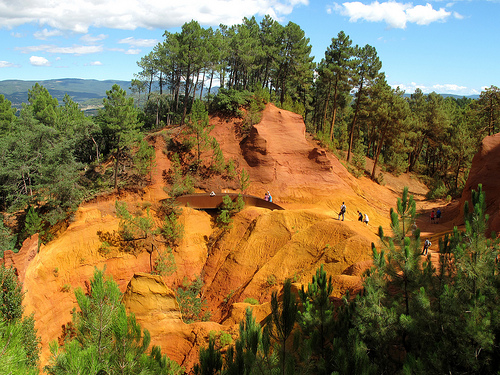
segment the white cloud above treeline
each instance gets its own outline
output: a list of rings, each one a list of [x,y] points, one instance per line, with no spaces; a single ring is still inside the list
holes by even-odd
[[[217,26],[221,24],[229,25],[240,23],[244,17],[268,14],[277,19],[291,13],[295,7],[302,5],[308,5],[309,0],[186,0],[182,1],[164,0],[150,0],[146,2],[139,0],[122,1],[118,0],[81,0],[77,1],[55,0],[48,2],[44,0],[20,0],[16,1],[0,0],[0,27],[10,28],[29,23],[35,23],[55,29],[87,34],[89,27],[104,27],[118,29],[133,30],[137,28],[155,28],[166,29],[180,26],[194,19],[204,26]],[[40,35],[44,36],[43,30]]]
[[[434,9],[432,5],[428,3],[424,5],[413,5],[413,3],[405,3],[393,1],[382,2],[374,1],[369,4],[365,4],[356,0],[355,2],[345,2],[341,4],[335,3],[326,10],[330,13],[334,11],[344,16],[349,17],[350,22],[355,22],[362,20],[369,22],[385,22],[390,28],[396,28],[405,29],[408,23],[413,23],[419,25],[428,25],[434,22],[444,22],[452,15],[452,11],[448,11],[444,8]],[[455,18],[460,19],[461,17],[457,12],[453,13]]]
[[[31,56],[29,60],[32,66],[49,66],[51,65],[49,61],[46,58],[38,56]]]
[[[471,95],[477,95],[481,93],[476,90],[465,86],[454,84],[434,84],[428,86],[412,82],[408,84],[391,84],[391,87],[395,88],[398,87],[406,93],[409,94],[413,94],[418,87],[423,93],[429,93],[434,92],[442,94],[447,94],[462,95],[466,96]]]

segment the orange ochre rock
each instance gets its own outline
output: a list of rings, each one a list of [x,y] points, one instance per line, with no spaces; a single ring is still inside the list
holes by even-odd
[[[306,287],[321,264],[334,281],[334,297],[339,297],[348,291],[352,294],[360,290],[362,272],[371,265],[371,242],[378,243],[377,230],[379,225],[389,229],[388,212],[395,204],[398,193],[364,177],[357,179],[350,174],[335,155],[324,150],[306,135],[304,122],[300,116],[268,104],[262,115],[262,122],[253,126],[247,139],[238,138],[235,121],[212,118],[212,135],[217,139],[226,159],[232,158],[240,171],[243,167],[250,174],[250,185],[246,192],[262,197],[268,189],[273,196],[273,200],[286,209],[281,211],[255,207],[247,207],[234,216],[231,227],[224,231],[215,226],[214,213],[183,208],[179,221],[184,225],[184,236],[173,250],[177,268],[174,274],[166,277],[152,276],[150,258],[146,250],[130,253],[100,251],[102,243],[97,233],[118,231],[119,221],[115,212],[115,200],[125,201],[134,213],[136,208],[149,207],[154,217],[166,197],[164,174],[171,165],[164,151],[165,141],[160,132],[150,135],[147,140],[156,147],[156,166],[149,177],[151,183],[141,194],[124,192],[99,198],[81,205],[66,230],[36,251],[38,240],[34,237],[26,241],[19,254],[6,253],[5,263],[16,267],[24,285],[25,295],[24,302],[26,314],[34,312],[37,329],[42,341],[41,364],[45,366],[49,357],[49,343],[62,335],[64,325],[71,321],[71,310],[77,306],[73,290],[79,287],[85,289],[96,268],[103,269],[119,284],[128,311],[135,314],[138,322],[152,334],[152,344],[161,345],[163,352],[189,370],[198,360],[198,348],[207,344],[208,333],[224,331],[236,338],[239,324],[247,307],[251,308],[259,323],[270,313],[269,303],[272,291],[280,291],[286,278]],[[174,292],[186,278],[193,281],[200,274],[205,284],[201,292],[212,315],[211,322],[182,323]],[[357,209],[370,216],[369,226],[357,221]],[[338,210],[343,201],[348,206],[344,221],[338,221]]]

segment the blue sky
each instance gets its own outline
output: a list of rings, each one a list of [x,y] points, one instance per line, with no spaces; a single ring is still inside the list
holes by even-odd
[[[500,86],[500,0],[418,1],[353,1],[339,2],[316,0],[148,0],[0,0],[0,80],[12,79],[35,80],[74,78],[130,80],[139,70],[136,63],[160,41],[165,30],[175,32],[186,22],[195,19],[204,27],[241,23],[243,17],[257,16],[258,21],[267,13],[284,25],[290,21],[298,24],[310,39],[315,60],[319,62],[331,41],[342,30],[359,46],[370,44],[376,48],[389,84],[411,93],[418,87],[424,91],[462,95],[473,95],[492,85]]]

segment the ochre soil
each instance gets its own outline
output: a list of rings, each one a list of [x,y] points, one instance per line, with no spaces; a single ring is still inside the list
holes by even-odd
[[[437,261],[437,233],[449,232],[454,225],[460,225],[458,203],[430,202],[425,200],[426,187],[408,174],[395,177],[385,173],[385,186],[379,185],[366,177],[354,178],[337,157],[323,149],[306,135],[304,122],[300,116],[268,104],[258,125],[253,126],[248,137],[242,140],[238,130],[242,120],[213,117],[210,124],[215,126],[211,133],[218,141],[226,159],[232,158],[240,171],[243,167],[250,174],[250,185],[244,193],[262,196],[270,190],[274,201],[284,207],[284,211],[271,211],[263,208],[247,207],[235,216],[230,230],[222,231],[214,226],[213,217],[207,212],[184,208],[180,218],[185,230],[184,237],[174,251],[177,269],[173,275],[166,277],[150,276],[150,256],[145,250],[132,253],[117,252],[103,253],[97,231],[117,231],[119,222],[114,209],[115,200],[127,202],[132,213],[134,208],[149,207],[153,214],[159,210],[162,200],[166,199],[164,174],[171,166],[165,152],[165,140],[159,133],[147,137],[156,150],[156,163],[149,185],[140,193],[121,193],[99,198],[81,205],[67,229],[37,252],[37,236],[28,239],[18,254],[6,253],[5,263],[16,266],[26,293],[24,300],[26,314],[35,313],[36,327],[42,340],[41,363],[45,366],[50,355],[49,343],[61,336],[63,328],[72,318],[71,310],[77,306],[73,291],[77,287],[85,288],[95,269],[105,267],[124,293],[124,302],[129,312],[133,312],[142,326],[150,331],[153,345],[161,345],[163,352],[188,369],[198,360],[198,347],[205,345],[210,331],[225,331],[236,337],[249,297],[260,303],[251,307],[258,321],[262,321],[270,311],[269,302],[272,291],[279,291],[285,278],[291,278],[297,288],[308,283],[321,263],[334,280],[333,297],[341,297],[347,290],[354,294],[362,288],[361,274],[371,265],[371,242],[378,244],[377,232],[380,225],[389,233],[389,211],[406,185],[414,195],[421,216],[417,222],[424,236],[432,239],[431,257]],[[174,292],[184,279],[192,280],[202,274],[205,284],[202,292],[211,313],[211,322],[182,323]],[[203,181],[208,190],[223,192],[235,191],[222,178]],[[440,224],[430,224],[429,211],[438,207],[444,211]],[[348,206],[344,221],[338,221],[338,210],[343,201]],[[357,210],[369,214],[369,225],[358,222]]]

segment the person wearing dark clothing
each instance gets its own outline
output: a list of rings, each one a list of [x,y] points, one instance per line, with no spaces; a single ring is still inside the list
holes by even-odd
[[[440,211],[439,207],[436,213],[436,224],[437,222],[438,224],[441,217],[441,213],[442,215],[441,209]]]
[[[358,221],[363,222],[363,215],[358,209],[357,213],[358,211]]]

